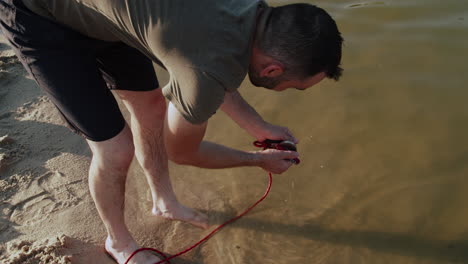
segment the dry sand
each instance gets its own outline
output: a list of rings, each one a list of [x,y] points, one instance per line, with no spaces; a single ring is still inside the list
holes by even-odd
[[[64,127],[62,119],[55,108],[26,73],[10,48],[5,44],[5,40],[0,36],[0,202],[0,263],[105,263],[105,259],[101,261],[100,243],[104,234],[89,195],[86,177],[90,154],[84,141]]]
[[[2,36],[0,36],[0,264],[37,263],[113,263],[103,252],[103,244],[106,234],[88,190],[87,175],[91,154],[84,140],[66,128],[58,112],[49,100],[29,77]],[[189,243],[185,240],[188,236],[192,242],[200,239],[206,232],[192,227],[187,224],[159,219],[150,215],[151,204],[144,179],[138,175],[138,180],[133,180],[129,177],[127,188],[127,222],[137,241],[145,246],[156,247],[170,253],[175,253]],[[210,255],[203,249],[198,249],[193,253],[172,263],[197,263],[201,254]],[[198,204],[185,202],[189,207],[207,208],[209,204],[205,204],[195,194],[185,193],[186,201],[193,201]],[[212,202],[209,207],[222,212],[222,202]],[[134,164],[131,174],[142,174],[138,167]],[[204,189],[193,191],[206,194]],[[129,191],[136,195],[129,196]],[[175,178],[174,183],[181,180]]]

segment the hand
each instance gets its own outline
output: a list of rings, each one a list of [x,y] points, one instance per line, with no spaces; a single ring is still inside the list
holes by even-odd
[[[259,141],[261,142],[267,139],[276,140],[285,140],[290,141],[296,144],[298,143],[298,141],[292,134],[290,130],[286,127],[278,126],[265,122],[260,126],[252,133],[255,138]]]
[[[272,149],[268,149],[261,151],[257,152],[260,156],[260,162],[259,166],[265,170],[272,173],[277,174],[281,174],[294,164],[291,160],[299,157],[299,153],[292,151],[288,151]]]

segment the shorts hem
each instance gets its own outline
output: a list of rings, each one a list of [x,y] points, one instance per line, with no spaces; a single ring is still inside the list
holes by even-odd
[[[107,88],[109,88],[109,90],[116,91],[125,91],[142,92],[153,91],[157,89],[160,89],[160,86],[155,87],[157,88],[140,89],[136,90],[134,89],[120,88],[115,86],[111,86]]]
[[[115,137],[122,132],[125,127],[126,123],[125,121],[120,125],[119,129],[117,129],[111,133],[108,133],[108,135],[102,136],[98,136],[96,137],[87,135],[81,131],[73,131],[77,134],[83,137],[88,140],[95,142],[102,142],[111,139]]]

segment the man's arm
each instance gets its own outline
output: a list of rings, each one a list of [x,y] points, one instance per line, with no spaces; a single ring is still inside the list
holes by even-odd
[[[262,151],[248,152],[237,150],[203,140],[206,129],[207,123],[196,125],[192,124],[185,120],[172,103],[169,103],[165,122],[164,135],[167,152],[171,160],[177,163],[206,168],[225,168],[243,166],[258,166],[263,168],[268,171],[279,174],[285,171],[293,164],[285,159],[292,159],[298,156],[297,152],[273,150],[273,149]]]
[[[227,92],[224,98],[224,102],[221,106],[221,109],[242,128],[255,138],[260,141],[267,139],[276,139],[287,140],[298,143],[288,128],[279,126],[273,125],[263,120],[263,118],[257,113],[255,109],[244,100],[238,91]]]

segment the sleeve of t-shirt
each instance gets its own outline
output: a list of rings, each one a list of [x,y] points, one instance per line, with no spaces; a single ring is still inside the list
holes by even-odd
[[[217,110],[223,102],[225,93],[224,86],[218,81],[206,72],[191,68],[187,68],[182,72],[179,68],[177,73],[171,73],[170,81],[162,90],[163,94],[178,110],[181,115],[188,121],[193,124],[200,124],[208,120]]]

